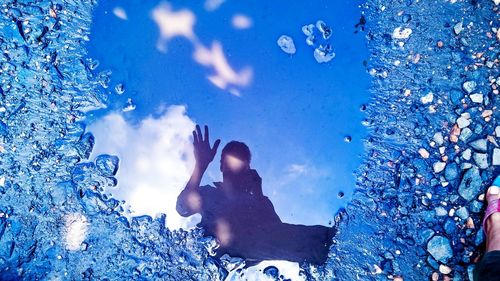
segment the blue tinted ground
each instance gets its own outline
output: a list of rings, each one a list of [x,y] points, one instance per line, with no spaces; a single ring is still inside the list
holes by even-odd
[[[372,76],[371,91],[374,97],[367,107],[366,123],[370,129],[364,161],[357,172],[357,188],[350,203],[337,216],[338,231],[327,264],[318,268],[302,264],[302,275],[309,280],[440,280],[467,280],[483,246],[480,218],[484,208],[482,194],[498,171],[499,155],[497,144],[500,131],[497,127],[499,22],[497,2],[489,1],[379,1],[368,1],[363,7],[366,19],[366,38],[371,55],[366,70]],[[34,279],[121,280],[125,279],[206,280],[223,279],[227,272],[224,266],[215,264],[207,250],[214,241],[201,237],[200,231],[171,231],[165,228],[163,218],[138,217],[129,223],[122,215],[122,203],[101,194],[103,187],[116,185],[117,158],[102,156],[92,163],[87,162],[95,140],[81,124],[87,111],[103,107],[108,100],[82,47],[88,39],[92,8],[97,3],[69,1],[62,2],[16,1],[1,3],[1,83],[0,132],[1,137],[0,220],[0,276],[2,280]],[[280,274],[271,268],[266,271],[271,276]]]

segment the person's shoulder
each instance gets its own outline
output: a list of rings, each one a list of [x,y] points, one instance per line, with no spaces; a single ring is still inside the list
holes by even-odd
[[[217,187],[209,184],[205,184],[207,185],[200,186],[200,192],[202,193],[209,194],[207,193],[212,193],[218,191]]]

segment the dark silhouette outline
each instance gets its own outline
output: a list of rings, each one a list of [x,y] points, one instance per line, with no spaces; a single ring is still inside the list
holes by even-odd
[[[335,232],[335,228],[318,225],[309,226],[283,223],[275,211],[272,202],[263,194],[261,185],[262,181],[256,170],[250,168],[251,154],[247,146],[242,142],[232,141],[225,146],[221,153],[220,170],[223,174],[223,182],[214,182],[215,187],[208,185],[200,186],[201,179],[208,166],[213,160],[221,139],[216,140],[212,148],[210,146],[208,128],[205,124],[205,136],[204,140],[199,124],[193,132],[193,141],[196,164],[190,179],[177,199],[176,211],[185,218],[199,212],[202,216],[202,220],[197,226],[204,228],[206,236],[214,236],[219,244],[215,257],[219,258],[224,254],[245,259],[245,268],[265,260],[284,260],[296,262],[306,262],[318,265],[325,263]]]

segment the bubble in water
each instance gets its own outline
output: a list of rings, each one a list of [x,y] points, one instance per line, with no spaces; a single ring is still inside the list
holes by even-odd
[[[339,191],[337,196],[339,199],[343,198],[345,194],[343,193],[345,192]]]
[[[350,136],[345,136],[344,139],[345,142],[350,143],[352,141],[352,137]]]
[[[115,88],[115,92],[120,95],[124,93],[125,91],[124,85],[121,83],[120,83],[116,85]]]
[[[277,41],[278,46],[286,53],[291,54],[295,54],[296,50],[295,45],[292,38],[286,35],[281,35]]]

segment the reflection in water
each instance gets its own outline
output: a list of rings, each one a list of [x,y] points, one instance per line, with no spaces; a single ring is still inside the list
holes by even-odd
[[[184,37],[192,43],[195,49],[193,56],[195,61],[204,66],[211,69],[214,73],[207,77],[209,81],[219,88],[227,91],[236,96],[241,96],[238,87],[248,86],[253,75],[252,69],[247,67],[238,72],[232,68],[226,58],[221,44],[217,41],[213,42],[211,48],[207,48],[200,42],[193,29],[197,17],[188,9],[185,9],[175,12],[171,10],[170,4],[163,2],[152,11],[152,17],[159,27],[160,33],[160,37],[157,44],[157,49],[162,52],[167,52],[166,43],[171,39],[178,36]],[[247,17],[241,15],[235,18],[233,23],[235,27],[243,29],[251,26],[251,20]]]
[[[193,135],[194,152],[196,161],[195,167],[191,177],[185,188],[178,196],[176,208],[180,215],[187,217],[197,213],[201,214],[202,219],[198,226],[205,228],[205,234],[216,237],[220,245],[216,250],[216,257],[220,258],[224,253],[233,256],[240,256],[244,258],[246,267],[256,264],[264,260],[284,260],[296,262],[308,262],[314,264],[321,264],[326,261],[335,228],[318,225],[310,226],[283,223],[275,211],[272,203],[262,190],[262,180],[255,169],[250,169],[251,154],[249,148],[244,143],[236,141],[229,142],[222,150],[220,164],[220,170],[223,174],[223,182],[214,182],[216,188],[209,185],[200,186],[201,179],[209,164],[213,160],[221,139],[216,140],[214,146],[210,148],[208,127],[205,125],[205,138],[201,133],[201,128],[197,125]]]

